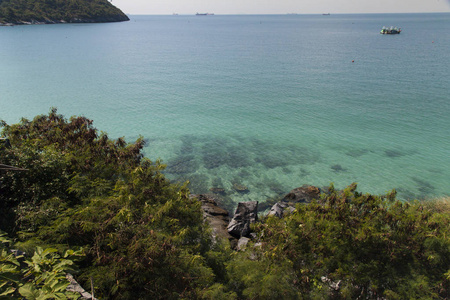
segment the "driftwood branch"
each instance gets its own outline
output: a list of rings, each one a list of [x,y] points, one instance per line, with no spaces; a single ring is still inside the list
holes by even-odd
[[[1,164],[0,165],[0,170],[13,171],[27,171],[27,169],[20,168],[7,165]]]

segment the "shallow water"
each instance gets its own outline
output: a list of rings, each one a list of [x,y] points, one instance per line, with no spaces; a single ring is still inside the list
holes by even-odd
[[[380,194],[395,188],[403,199],[449,195],[450,161],[450,50],[450,14],[319,15],[292,15],[266,16],[132,16],[131,22],[108,24],[64,24],[56,25],[0,27],[0,118],[12,123],[47,112],[52,105],[65,115],[84,115],[94,120],[94,125],[114,137],[124,136],[130,141],[142,135],[149,141],[144,153],[151,159],[161,158],[168,166],[166,175],[175,181],[191,180],[190,189],[196,193],[208,192],[212,188],[224,188],[227,201],[260,200],[275,197],[303,184],[325,186],[333,182],[339,188],[358,181],[360,191]],[[381,26],[402,26],[401,35],[389,36],[379,34]],[[235,190],[239,184],[249,189],[244,192]]]

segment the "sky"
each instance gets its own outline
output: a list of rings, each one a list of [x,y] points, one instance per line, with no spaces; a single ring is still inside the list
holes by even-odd
[[[409,13],[432,12],[450,12],[450,0],[110,0],[112,4],[118,7],[126,14],[152,14],[156,15],[177,13],[180,14],[211,13],[218,14],[278,14],[295,13],[302,14],[343,13]]]

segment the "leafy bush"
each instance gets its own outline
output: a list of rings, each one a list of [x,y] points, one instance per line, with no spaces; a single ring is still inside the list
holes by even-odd
[[[0,160],[8,165],[19,166],[28,170],[23,172],[9,172],[1,174],[0,212],[2,216],[2,228],[18,239],[17,246],[28,251],[38,246],[50,246],[61,250],[77,247],[86,248],[86,260],[80,264],[81,270],[79,279],[86,283],[93,277],[96,295],[114,299],[133,299],[141,297],[192,297],[211,284],[214,276],[203,255],[210,250],[211,237],[204,223],[199,201],[189,198],[188,187],[171,184],[161,172],[165,167],[158,162],[154,163],[142,157],[141,150],[144,144],[142,137],[132,144],[127,144],[122,137],[113,141],[105,134],[98,134],[91,121],[83,117],[73,117],[68,121],[53,108],[48,115],[38,116],[31,121],[24,119],[17,125],[8,125],[3,122],[3,135],[9,137],[12,147],[0,150]]]
[[[66,272],[74,272],[72,259],[82,255],[81,250],[77,251],[67,250],[62,257],[58,254],[56,249],[49,248],[44,250],[38,246],[31,259],[26,259],[21,255],[16,255],[10,250],[9,246],[10,240],[6,238],[5,234],[0,231],[0,299],[27,299],[31,300],[48,299],[78,299],[80,295],[66,290],[70,283],[66,278]]]
[[[444,298],[449,296],[450,244],[450,216],[446,214],[432,213],[420,203],[405,203],[395,200],[395,191],[382,197],[358,193],[355,183],[342,191],[336,191],[332,185],[327,194],[307,205],[298,205],[296,211],[284,219],[271,218],[257,227],[262,241],[262,261],[267,260],[278,265],[290,263],[296,275],[291,281],[299,291],[312,298],[344,298],[349,299],[386,297],[390,299],[405,299]]]

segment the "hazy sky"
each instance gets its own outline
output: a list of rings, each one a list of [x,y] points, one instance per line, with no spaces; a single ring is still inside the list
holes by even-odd
[[[113,4],[118,7],[127,14],[170,14],[174,13],[185,14],[194,14],[197,12],[221,14],[274,14],[297,13],[302,14],[319,13],[398,13],[421,12],[450,12],[450,0],[112,0]]]

